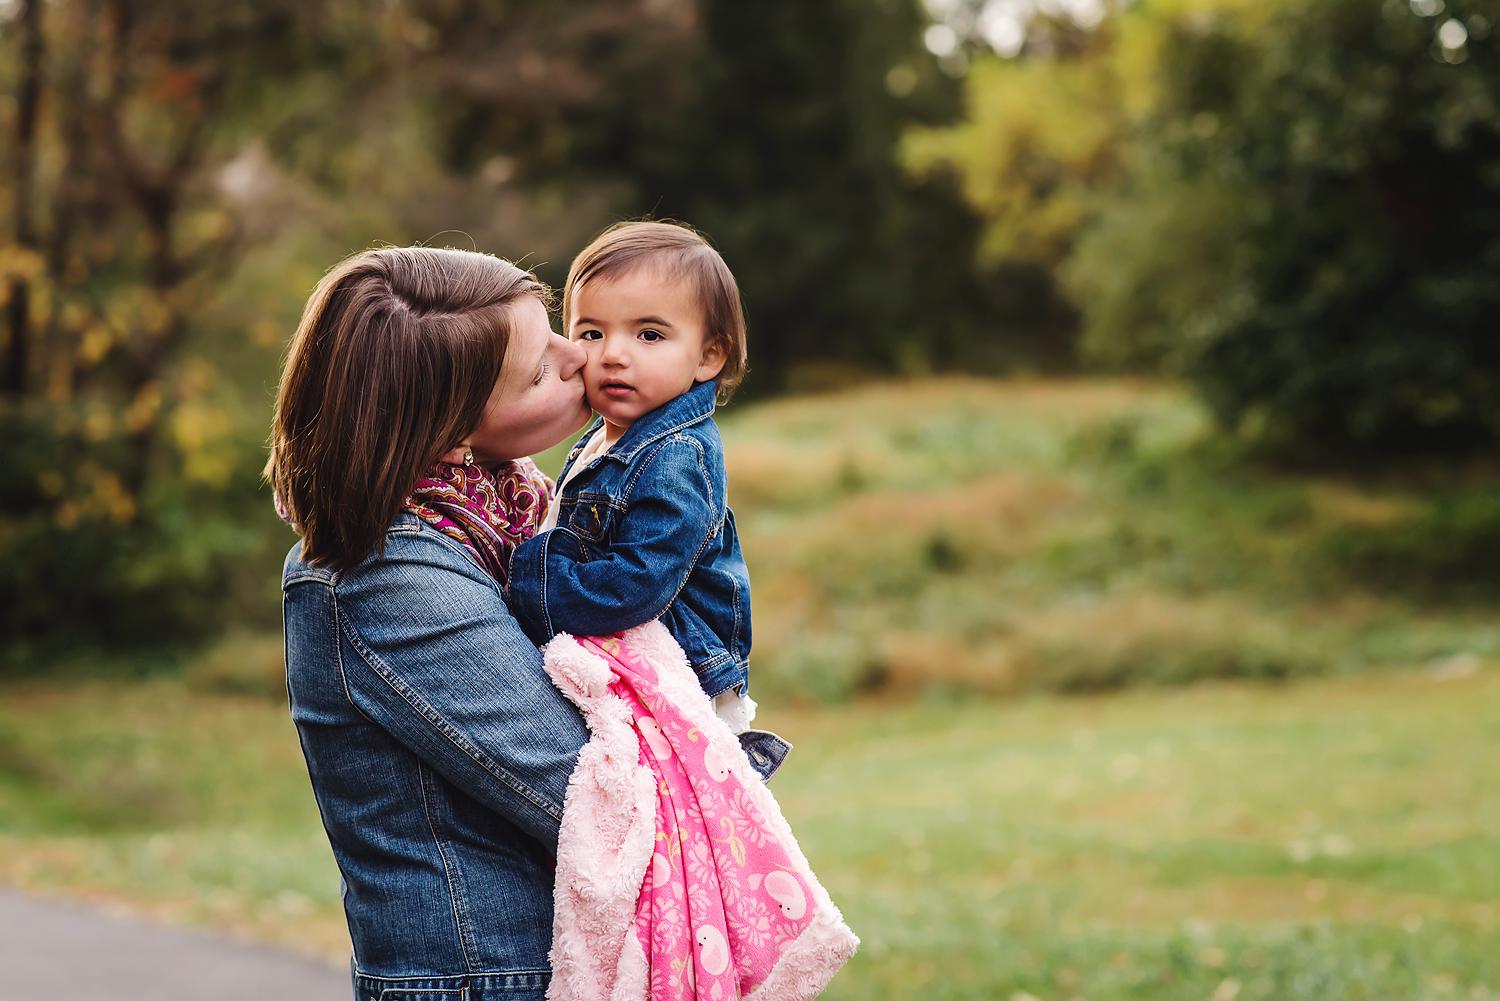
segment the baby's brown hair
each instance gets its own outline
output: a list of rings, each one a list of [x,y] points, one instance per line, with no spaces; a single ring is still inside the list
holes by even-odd
[[[563,291],[564,330],[571,328],[573,303],[580,288],[589,281],[617,279],[644,266],[660,267],[669,277],[693,282],[704,317],[707,345],[716,343],[722,346],[727,360],[715,379],[718,404],[727,403],[747,370],[746,322],[737,283],[719,253],[693,227],[669,220],[665,221],[629,221],[615,224],[602,232],[573,260]]]

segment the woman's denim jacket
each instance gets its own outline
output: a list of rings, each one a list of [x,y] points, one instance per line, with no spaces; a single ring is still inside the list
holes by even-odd
[[[706,381],[637,420],[604,454],[597,456],[561,491],[558,527],[517,547],[512,556],[508,596],[511,609],[539,644],[561,631],[587,636],[617,632],[659,617],[682,646],[708,695],[746,686],[751,634],[749,578],[728,504],[722,442],[713,419],[716,385]],[[597,420],[574,450],[563,470],[564,478],[590,435],[601,424]]]
[[[352,939],[356,1001],[541,1001],[549,978],[554,858],[566,784],[588,734],[577,710],[550,684],[536,649],[510,615],[498,585],[459,544],[408,514],[400,514],[387,535],[383,558],[371,557],[351,572],[337,573],[303,563],[295,546],[286,560],[283,582],[288,686],[292,711],[319,807],[342,877],[343,901]]]

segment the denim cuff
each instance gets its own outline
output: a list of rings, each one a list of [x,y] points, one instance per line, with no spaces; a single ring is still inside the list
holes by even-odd
[[[752,766],[764,781],[768,782],[779,769],[794,746],[773,732],[751,729],[738,735],[738,739]]]
[[[352,975],[356,1001],[543,1001],[551,978],[550,971],[499,972],[468,975],[403,977],[395,978],[369,976],[356,970]]]
[[[507,606],[533,641],[540,646],[557,634],[548,610],[547,593],[548,565],[554,557],[577,562],[584,553],[583,540],[566,527],[558,527],[534,537],[512,551],[506,595]]]

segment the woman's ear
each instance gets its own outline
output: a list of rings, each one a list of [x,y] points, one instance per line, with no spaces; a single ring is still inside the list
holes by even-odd
[[[455,465],[466,465],[473,462],[472,450],[469,442],[464,441],[440,457],[439,461]]]
[[[721,371],[727,361],[727,348],[723,341],[717,339],[705,345],[700,362],[695,373],[695,382],[704,382],[714,379]]]

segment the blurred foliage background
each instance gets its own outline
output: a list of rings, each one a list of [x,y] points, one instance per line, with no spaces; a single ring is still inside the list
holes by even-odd
[[[776,794],[864,944],[830,997],[1070,999],[1471,998],[1495,997],[1500,791],[1488,750],[1500,725],[1500,242],[1500,0],[95,0],[0,0],[0,880],[348,960],[337,878],[285,709],[277,568],[292,539],[259,479],[280,361],[308,293],[333,261],[378,243],[467,246],[519,260],[555,285],[591,234],[619,217],[679,217],[707,231],[742,282],[751,327],[751,375],[721,416],[734,507],[755,584],[754,690],[765,721],[800,745]]]
[[[2,670],[33,673],[104,648],[148,667],[227,628],[274,629],[277,566],[288,540],[258,479],[279,359],[307,293],[332,260],[378,242],[466,245],[521,260],[554,284],[587,236],[613,219],[648,214],[690,220],[713,237],[742,282],[754,338],[744,400],[843,388],[874,377],[1129,372],[1186,381],[1212,417],[1215,438],[1244,464],[1424,477],[1459,513],[1402,521],[1406,541],[1350,536],[1346,562],[1402,575],[1429,531],[1461,577],[1492,580],[1500,517],[1489,474],[1500,427],[1500,349],[1492,315],[1500,299],[1496,7],[1490,0],[1325,0],[1298,4],[1233,0],[767,0],[751,5],[709,0],[186,2],[182,0],[3,0],[0,16],[0,637]]]

